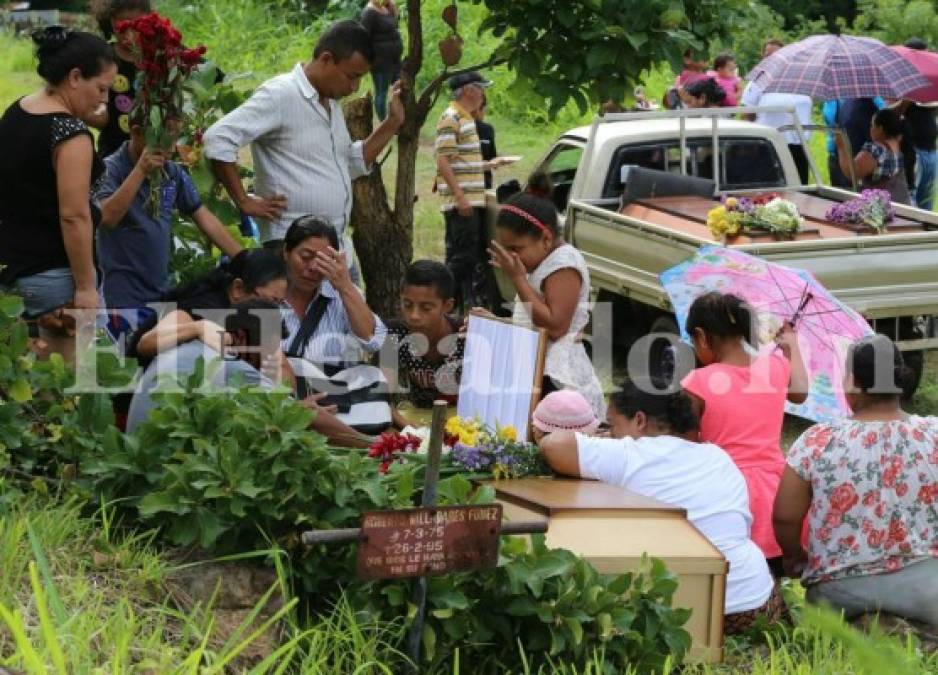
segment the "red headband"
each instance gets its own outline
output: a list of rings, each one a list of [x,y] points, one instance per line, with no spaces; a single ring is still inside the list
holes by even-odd
[[[506,211],[521,217],[538,228],[545,234],[554,234],[550,228],[533,215],[518,207],[509,204],[501,206],[501,211]]]

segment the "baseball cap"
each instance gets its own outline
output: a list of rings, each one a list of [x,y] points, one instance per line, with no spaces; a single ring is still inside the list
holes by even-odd
[[[471,71],[451,77],[448,82],[449,88],[453,91],[470,84],[474,84],[482,88],[487,88],[494,84],[490,81],[485,79],[476,71]]]

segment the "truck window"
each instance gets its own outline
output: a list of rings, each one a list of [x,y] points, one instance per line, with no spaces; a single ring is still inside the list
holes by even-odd
[[[786,181],[781,162],[772,143],[764,139],[729,137],[720,139],[720,190],[734,190],[752,188],[785,187]],[[602,198],[619,198],[623,192],[624,187],[621,181],[622,165],[629,164],[680,174],[680,142],[671,140],[655,145],[628,145],[620,147],[614,155],[605,183]],[[713,179],[712,143],[709,138],[696,138],[688,140],[685,161],[686,175],[709,179]]]
[[[621,180],[623,166],[639,166],[644,168],[660,170],[666,170],[669,161],[667,144],[660,143],[658,144],[631,145],[618,147],[611,164],[611,169],[606,178],[602,196],[605,198],[620,197],[623,191],[623,184]],[[679,167],[674,168],[679,172]]]
[[[570,192],[584,151],[583,147],[577,145],[559,144],[554,149],[542,165],[541,170],[547,173],[554,185],[553,200],[558,210],[562,213],[566,210]]]
[[[721,143],[722,167],[721,184],[728,190],[752,188],[783,187],[786,183],[784,172],[779,158],[772,143],[765,140],[753,139],[729,139]]]

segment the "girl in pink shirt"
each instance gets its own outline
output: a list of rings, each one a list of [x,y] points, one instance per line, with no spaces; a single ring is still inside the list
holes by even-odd
[[[737,64],[734,56],[728,53],[724,53],[717,56],[714,61],[714,70],[707,74],[714,78],[719,86],[723,89],[726,95],[722,105],[728,107],[736,107],[742,92],[742,81],[737,72]]]
[[[754,347],[755,311],[736,295],[713,292],[698,297],[689,310],[686,329],[693,340],[696,356],[703,366],[690,373],[681,383],[695,402],[700,418],[700,440],[718,445],[730,455],[746,479],[753,519],[752,538],[763,552],[775,572],[781,573],[781,550],[774,537],[772,518],[773,503],[785,465],[780,444],[785,400],[801,403],[807,397],[808,379],[798,346],[797,338],[791,326],[787,324],[777,336],[778,349],[756,353]]]

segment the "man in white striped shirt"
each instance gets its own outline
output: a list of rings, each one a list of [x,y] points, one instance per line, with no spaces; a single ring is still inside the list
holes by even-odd
[[[336,227],[352,261],[351,241],[345,232],[352,206],[352,180],[368,173],[375,159],[397,132],[404,120],[399,84],[392,87],[388,116],[365,141],[352,142],[338,100],[357,91],[362,77],[369,72],[374,51],[369,35],[361,25],[353,21],[339,21],[320,36],[310,62],[297,64],[292,71],[275,77],[262,84],[246,102],[210,127],[204,135],[205,154],[212,162],[213,169],[242,213],[258,218],[263,241],[282,239],[289,225],[300,216],[312,214]],[[252,147],[255,194],[247,194],[238,173],[238,150],[249,143]]]
[[[464,310],[477,306],[488,306],[485,222],[484,212],[485,202],[484,171],[490,167],[490,163],[483,161],[480,142],[474,116],[484,100],[484,90],[492,84],[475,71],[451,77],[449,84],[453,97],[451,104],[443,113],[437,125],[435,148],[437,163],[436,189],[444,201],[441,207],[445,222],[446,263],[452,272],[457,284],[457,306],[461,304]]]

